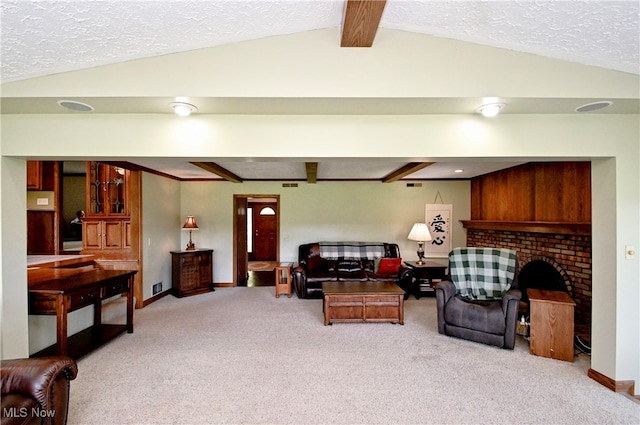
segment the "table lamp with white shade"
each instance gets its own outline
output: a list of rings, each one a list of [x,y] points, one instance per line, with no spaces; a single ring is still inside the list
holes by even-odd
[[[418,242],[418,247],[417,254],[419,259],[417,263],[419,265],[424,265],[423,257],[424,259],[424,248],[423,246],[424,242],[431,241],[432,239],[429,229],[426,223],[415,223],[412,228],[408,236],[408,240],[413,240]]]

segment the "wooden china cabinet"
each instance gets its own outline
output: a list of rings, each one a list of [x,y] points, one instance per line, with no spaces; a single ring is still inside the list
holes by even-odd
[[[87,163],[86,182],[86,205],[85,216],[83,220],[83,243],[82,254],[91,254],[96,256],[96,261],[102,268],[122,270],[137,270],[134,285],[134,293],[137,308],[142,308],[141,270],[140,263],[141,255],[140,250],[141,180],[139,171],[126,169],[117,164],[95,161],[91,161]]]
[[[131,224],[129,194],[128,186],[131,179],[131,172],[123,168],[104,163],[91,161],[87,165],[87,179],[86,189],[87,207],[86,216],[83,222],[83,250],[97,250],[106,255],[109,250],[116,250],[127,249],[131,247]]]

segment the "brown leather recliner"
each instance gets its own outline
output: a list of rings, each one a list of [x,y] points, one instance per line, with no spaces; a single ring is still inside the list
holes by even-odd
[[[62,425],[67,423],[70,382],[77,376],[77,364],[72,358],[61,357],[50,357],[8,360],[2,360],[1,365],[0,378],[2,417],[1,415],[1,425],[26,424]]]

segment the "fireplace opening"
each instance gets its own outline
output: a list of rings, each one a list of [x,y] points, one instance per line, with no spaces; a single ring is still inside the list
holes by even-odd
[[[522,293],[522,302],[529,303],[526,290],[529,288],[565,292],[569,292],[564,279],[560,272],[551,264],[542,260],[533,260],[523,266],[518,276],[518,287]]]

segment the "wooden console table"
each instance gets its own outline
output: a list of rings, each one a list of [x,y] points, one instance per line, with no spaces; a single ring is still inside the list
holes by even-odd
[[[29,315],[57,315],[57,343],[31,356],[66,355],[76,359],[119,335],[124,332],[133,333],[133,281],[136,271],[108,270],[93,268],[37,268],[28,271],[29,301]],[[102,301],[123,293],[127,298],[126,324],[102,324]],[[92,305],[94,306],[94,325],[74,335],[68,337],[67,315],[71,312]]]

